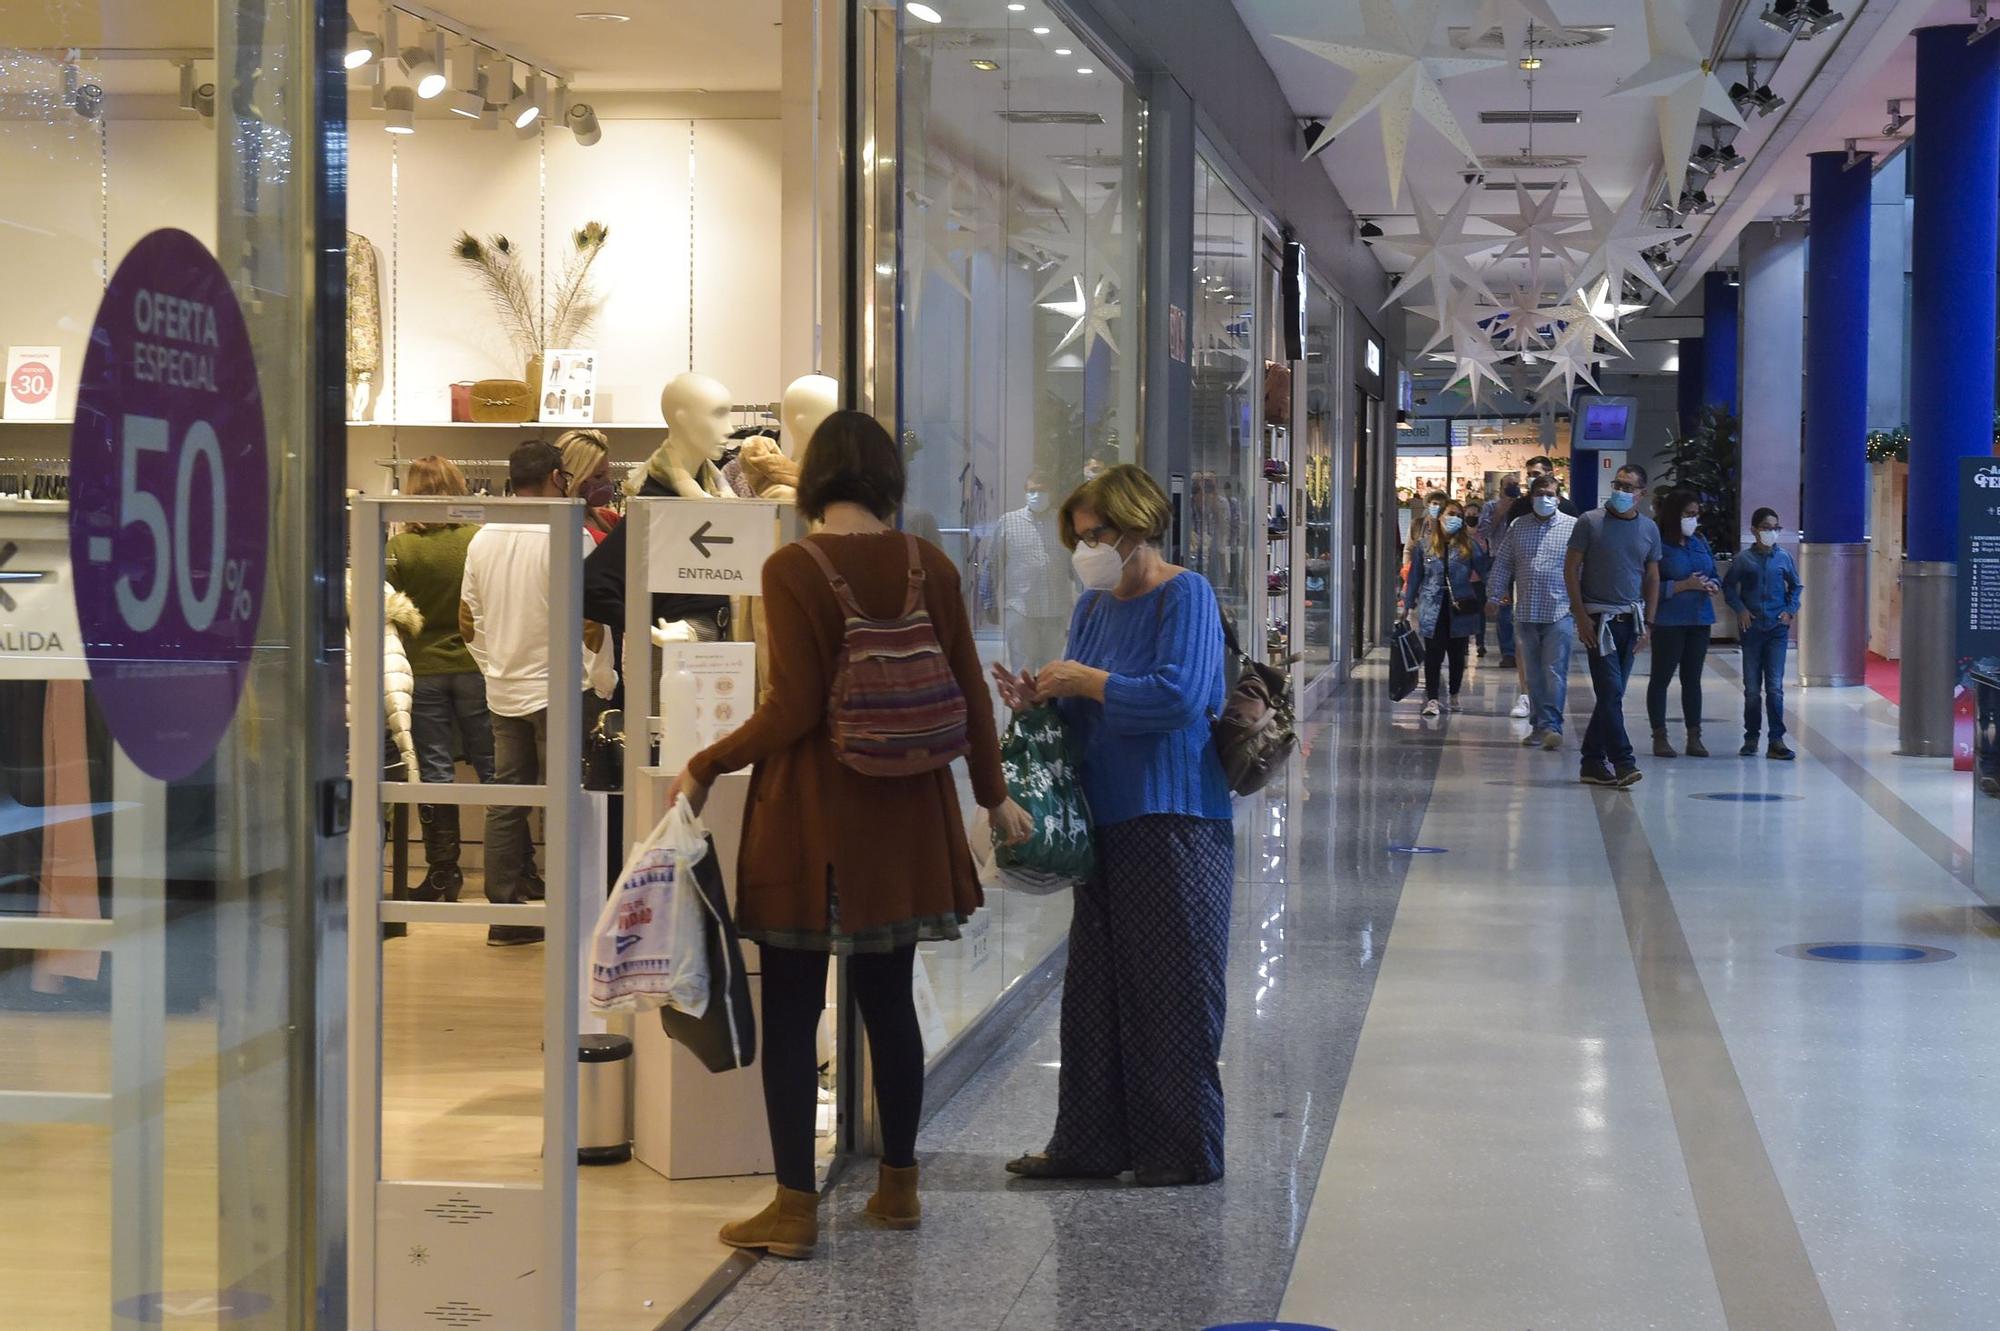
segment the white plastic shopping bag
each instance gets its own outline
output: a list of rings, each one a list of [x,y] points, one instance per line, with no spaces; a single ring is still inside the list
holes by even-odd
[[[703,907],[693,879],[694,866],[710,851],[706,835],[685,796],[680,797],[647,838],[637,843],[594,928],[591,958],[590,1005],[594,1011],[640,1011],[669,1006],[698,1018],[706,1012],[710,991]]]

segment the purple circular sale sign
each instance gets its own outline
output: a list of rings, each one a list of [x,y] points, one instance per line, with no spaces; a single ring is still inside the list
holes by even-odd
[[[162,781],[191,775],[212,755],[240,699],[259,619],[268,541],[266,433],[258,379],[245,319],[223,270],[199,240],[183,231],[162,228],[142,238],[122,260],[105,291],[85,354],[71,443],[70,547],[78,615],[93,686],[111,731],[138,767]]]

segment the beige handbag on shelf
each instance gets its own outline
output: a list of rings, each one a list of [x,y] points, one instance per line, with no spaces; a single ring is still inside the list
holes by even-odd
[[[532,392],[524,381],[491,379],[476,382],[471,388],[471,412],[473,421],[483,423],[525,423],[535,419],[536,412]]]

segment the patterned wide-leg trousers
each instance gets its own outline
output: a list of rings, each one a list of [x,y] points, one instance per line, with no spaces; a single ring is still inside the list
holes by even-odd
[[[1224,1029],[1229,918],[1234,876],[1234,828],[1224,821],[1161,814],[1096,829],[1099,872],[1076,889],[1060,1024],[1061,1060],[1057,1125],[1047,1152],[1062,1161],[1091,1171],[1190,1170],[1197,1183],[1222,1177],[1224,1108],[1218,1063]]]

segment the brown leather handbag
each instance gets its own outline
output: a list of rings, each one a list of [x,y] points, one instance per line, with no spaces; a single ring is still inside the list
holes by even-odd
[[[534,398],[529,386],[523,381],[515,380],[492,379],[475,382],[471,390],[471,415],[473,421],[484,423],[525,423],[534,419],[536,414]]]

